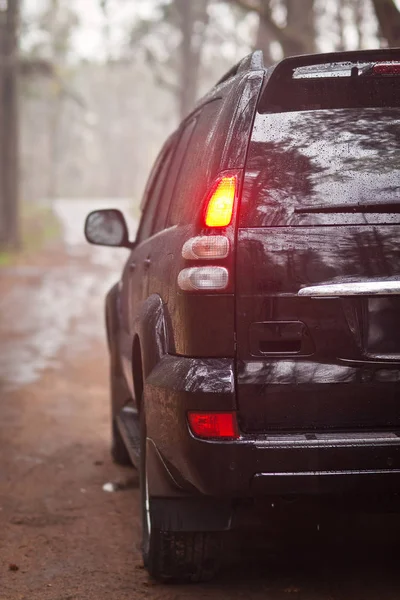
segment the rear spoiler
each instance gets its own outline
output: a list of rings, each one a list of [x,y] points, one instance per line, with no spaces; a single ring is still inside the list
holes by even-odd
[[[366,106],[399,106],[399,96],[394,86],[398,87],[399,80],[400,48],[381,49],[328,53],[290,57],[285,59],[268,69],[259,106],[259,112],[278,112],[330,108],[349,108]],[[371,79],[376,79],[370,94],[365,92],[370,85]],[[389,65],[394,62],[394,68]]]
[[[358,63],[369,63],[391,61],[400,61],[400,48],[386,48],[384,49],[362,50],[304,55],[289,57],[284,59],[272,67],[269,79],[279,80],[286,79],[292,79],[294,70],[304,67],[323,65],[331,63],[348,63],[356,65]]]

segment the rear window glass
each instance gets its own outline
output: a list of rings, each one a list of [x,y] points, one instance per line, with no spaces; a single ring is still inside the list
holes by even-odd
[[[253,130],[247,163],[241,215],[241,226],[251,227],[295,225],[299,226],[342,223],[356,224],[365,223],[400,222],[400,108],[363,108],[359,109],[331,109],[257,114]]]

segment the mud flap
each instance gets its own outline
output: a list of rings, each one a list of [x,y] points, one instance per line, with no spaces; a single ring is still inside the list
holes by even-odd
[[[231,529],[233,510],[232,502],[229,500],[204,497],[197,498],[151,498],[152,526],[155,528],[165,532],[221,532]]]
[[[151,509],[152,526],[156,529],[166,532],[216,532],[230,530],[233,514],[233,504],[231,500],[202,496],[191,485],[177,479],[171,472],[158,451],[153,441],[147,438],[146,452],[147,456],[148,482],[151,499],[150,501]]]

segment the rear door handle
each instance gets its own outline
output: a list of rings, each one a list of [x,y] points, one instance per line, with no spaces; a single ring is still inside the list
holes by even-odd
[[[150,257],[147,257],[143,262],[145,268],[149,268],[151,264],[151,260]]]
[[[135,270],[136,266],[136,263],[133,261],[129,263],[129,268],[131,271]]]

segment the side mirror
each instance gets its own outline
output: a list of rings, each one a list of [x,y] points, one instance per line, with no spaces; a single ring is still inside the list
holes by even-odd
[[[93,210],[86,218],[84,230],[85,236],[88,242],[92,244],[107,246],[132,248],[133,244],[129,242],[128,228],[123,214],[118,209]]]

